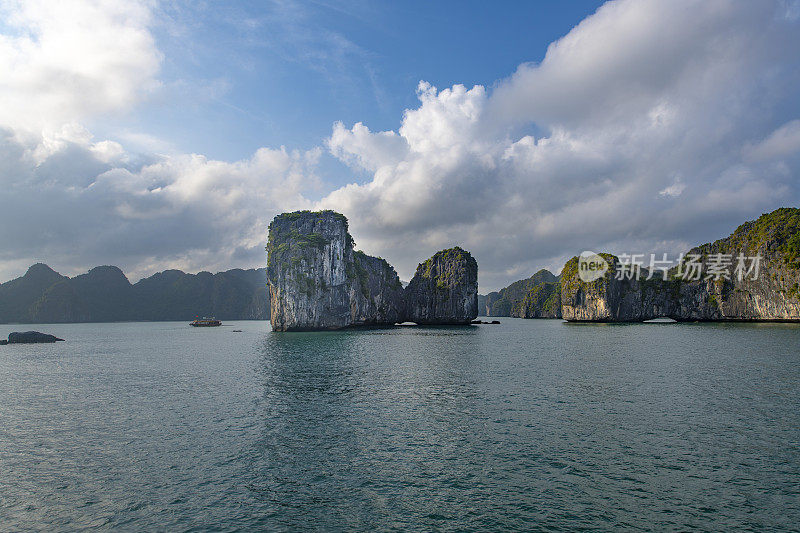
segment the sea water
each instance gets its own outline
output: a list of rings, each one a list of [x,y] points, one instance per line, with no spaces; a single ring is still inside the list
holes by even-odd
[[[265,322],[234,322],[218,328],[190,328],[186,322],[15,326],[0,326],[0,337],[14,330],[36,329],[67,339],[58,344],[0,346],[0,530],[72,531],[87,528],[126,530],[444,530],[797,530],[800,517],[800,326],[775,324],[682,324],[574,325],[555,320],[501,319],[502,324],[465,327],[418,327],[315,333],[272,333]]]

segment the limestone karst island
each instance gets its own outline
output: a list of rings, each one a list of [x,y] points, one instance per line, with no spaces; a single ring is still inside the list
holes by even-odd
[[[404,289],[394,268],[385,260],[354,250],[345,215],[331,211],[285,213],[276,217],[269,226],[267,274],[270,300],[270,318],[273,331],[327,330],[361,326],[389,326],[406,321],[424,325],[467,325],[479,315],[479,299],[484,308],[480,314],[532,318],[561,318],[573,322],[634,322],[666,317],[678,321],[800,321],[800,209],[783,208],[741,225],[731,236],[690,250],[685,257],[698,257],[698,274],[715,257],[759,257],[758,269],[747,276],[718,275],[688,279],[680,275],[687,263],[678,264],[655,277],[646,267],[639,268],[636,276],[617,276],[621,259],[611,254],[601,254],[610,268],[598,279],[584,282],[578,274],[579,257],[570,258],[557,278],[546,269],[497,293],[479,298],[477,292],[478,265],[470,253],[457,247],[440,251],[419,265],[410,283]]]
[[[468,325],[478,314],[477,285],[478,269],[475,259],[466,251],[456,247],[440,251],[419,265],[410,283],[404,288],[394,268],[386,260],[354,250],[354,242],[348,231],[348,220],[341,214],[330,211],[300,211],[277,216],[269,226],[268,257],[267,271],[270,297],[270,318],[273,331],[295,331],[337,329],[355,326],[387,326],[408,321],[423,325]]]
[[[622,262],[619,256],[601,252],[609,268],[601,278],[587,282],[579,276],[579,257],[573,257],[555,274],[543,269],[496,292],[477,294],[478,265],[470,253],[458,247],[442,250],[419,265],[410,283],[404,288],[389,262],[355,250],[345,216],[331,211],[287,213],[277,216],[268,229],[268,269],[234,269],[223,272],[190,274],[171,269],[131,283],[118,267],[101,266],[74,277],[63,276],[44,264],[33,264],[22,277],[0,284],[0,323],[57,323],[186,320],[198,316],[214,316],[223,320],[270,320],[275,331],[330,329],[364,326],[389,326],[407,321],[418,324],[461,325],[471,323],[477,316],[562,319],[572,322],[637,322],[661,317],[682,321],[800,321],[800,208],[782,208],[740,225],[730,236],[687,250],[684,257],[697,256],[702,271],[719,253],[735,262],[738,256],[759,257],[758,271],[746,276],[734,275],[734,263],[726,276],[685,279],[679,274],[688,268],[687,262],[670,267],[665,276],[642,267],[637,277],[617,277]]]

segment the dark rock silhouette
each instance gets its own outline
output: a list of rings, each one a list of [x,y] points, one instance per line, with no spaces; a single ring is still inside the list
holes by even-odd
[[[235,269],[215,274],[204,272],[192,275],[178,270],[164,271],[131,284],[119,268],[112,266],[97,267],[84,274],[71,278],[60,275],[46,265],[36,264],[29,268],[24,276],[0,285],[0,323],[39,323],[189,320],[196,316],[214,316],[224,320],[254,319],[262,320],[268,317],[266,269]]]
[[[35,331],[29,331],[25,332],[13,332],[9,334],[7,344],[20,344],[43,343],[54,343],[58,341],[63,341],[65,340],[48,334]]]

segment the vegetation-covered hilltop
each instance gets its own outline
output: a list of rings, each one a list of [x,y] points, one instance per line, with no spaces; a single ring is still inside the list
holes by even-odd
[[[774,261],[777,257],[787,267],[793,269],[800,269],[800,209],[794,208],[780,208],[770,213],[764,214],[754,221],[748,221],[741,225],[728,237],[696,247],[692,253],[707,255],[720,252],[737,254],[741,252],[749,256],[760,254],[764,257]]]
[[[529,278],[517,281],[499,291],[486,294],[484,308],[480,311],[487,316],[507,316],[525,318],[555,318],[560,317],[560,287],[558,283],[558,277],[545,269],[541,269]]]
[[[507,316],[528,318],[563,317],[569,320],[608,321],[635,321],[664,316],[682,320],[800,320],[800,208],[782,208],[740,225],[730,236],[697,247],[689,251],[680,267],[672,267],[665,281],[658,272],[649,280],[647,270],[643,269],[639,280],[615,280],[619,259],[611,254],[600,254],[610,265],[608,272],[601,278],[590,283],[583,282],[578,275],[578,258],[574,257],[563,266],[558,283],[549,272],[542,270],[530,278],[515,282],[500,291],[481,296],[481,312],[489,316]],[[755,272],[739,280],[735,272],[740,254],[747,258],[760,256],[758,279],[751,279]],[[719,253],[729,262],[729,276],[705,279],[711,262],[719,259]],[[687,267],[690,255],[699,256],[703,275],[699,280],[686,280],[680,275]]]

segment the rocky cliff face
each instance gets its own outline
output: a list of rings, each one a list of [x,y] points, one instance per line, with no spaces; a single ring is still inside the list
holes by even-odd
[[[348,232],[348,223],[344,216],[331,211],[313,212],[304,211],[279,215],[270,223],[268,249],[268,280],[270,295],[270,314],[273,331],[336,329],[357,325],[388,325],[396,323],[401,317],[403,307],[402,286],[394,269],[386,261],[353,251],[353,241]]]
[[[620,260],[615,256],[603,254],[610,267],[603,277],[590,283],[582,282],[578,274],[578,258],[567,261],[561,276],[562,316],[569,321],[639,321],[662,317],[668,317],[680,321],[742,320],[777,321],[800,321],[800,210],[785,208],[762,216],[758,220],[744,223],[729,237],[693,249],[685,256],[695,255],[702,272],[700,279],[686,279],[683,275],[689,268],[688,260],[670,270],[667,281],[660,274],[647,281],[648,271],[643,269],[639,279],[616,279],[615,273]],[[746,258],[760,256],[758,272],[743,272],[741,276],[736,272],[739,255]],[[710,269],[719,263],[720,255],[731,260],[726,275],[716,276]],[[747,269],[753,267],[753,260],[744,262]]]
[[[270,317],[274,331],[293,331],[337,329],[354,326],[383,326],[411,320],[419,324],[466,324],[477,316],[477,264],[470,254],[458,248],[442,251],[418,267],[415,277],[404,290],[393,267],[384,260],[354,250],[346,218],[332,211],[311,212],[303,211],[278,215],[270,225],[268,249],[268,280],[270,295]]]
[[[509,316],[503,312],[506,306],[502,303],[497,303],[501,300],[501,295],[499,291],[494,291],[487,294],[485,298],[484,307],[483,311],[486,316]]]
[[[478,294],[478,316],[487,316],[487,295]]]
[[[404,293],[402,285],[394,268],[383,258],[369,256],[359,251],[353,251],[353,270],[350,278],[354,281],[350,288],[351,316],[353,325],[376,325],[393,324],[403,320],[404,302]]]
[[[438,252],[432,257],[419,265],[413,278],[406,289],[406,320],[420,324],[467,324],[478,315],[477,284],[477,263],[471,254],[458,247]]]
[[[581,280],[578,273],[578,258],[574,257],[567,262],[562,270],[560,287],[562,318],[571,321],[622,322],[641,321],[674,314],[674,299],[669,291],[674,288],[671,282],[661,282],[655,279],[646,282],[647,271],[642,272],[640,281],[633,279],[616,279],[615,275],[619,262],[618,258],[610,254],[600,254],[608,263],[609,269],[601,278],[588,283]]]

